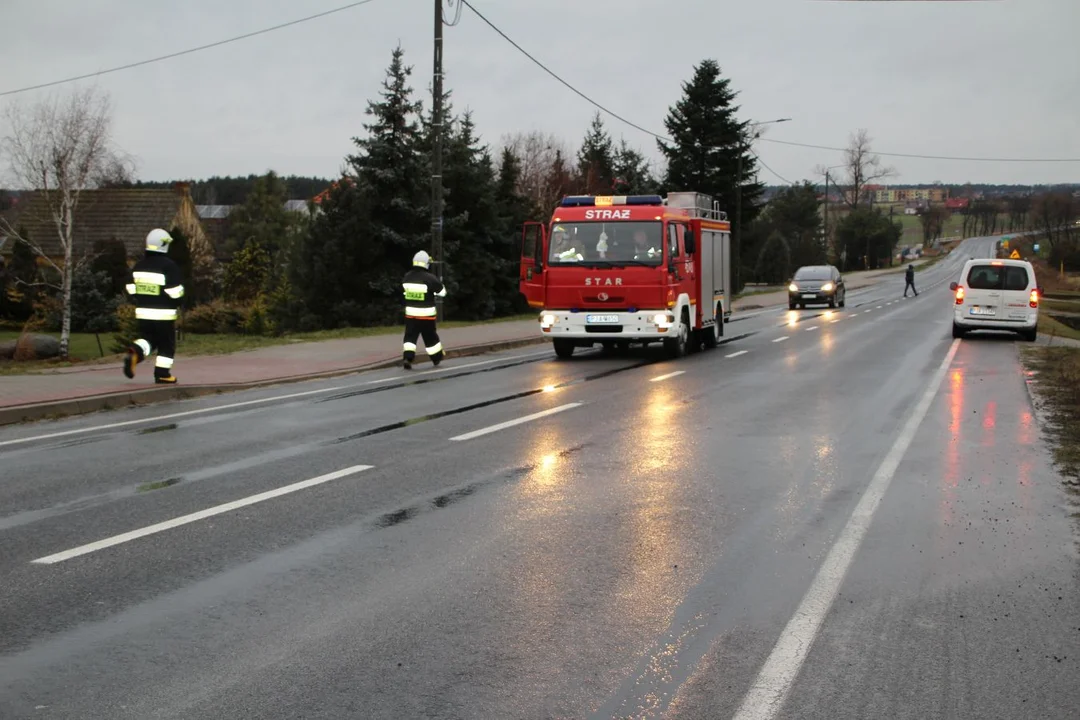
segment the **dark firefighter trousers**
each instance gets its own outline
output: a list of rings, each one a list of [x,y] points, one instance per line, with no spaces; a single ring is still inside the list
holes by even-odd
[[[139,338],[133,345],[138,349],[138,359],[140,363],[149,355],[156,352],[157,356],[155,363],[155,377],[170,377],[176,349],[176,339],[175,320],[147,320],[141,319],[136,322]]]
[[[403,348],[403,357],[406,362],[412,362],[415,358],[417,347],[417,340],[422,336],[426,352],[431,358],[433,363],[437,364],[442,361],[444,355],[442,345],[436,329],[436,319],[424,319],[406,318]]]

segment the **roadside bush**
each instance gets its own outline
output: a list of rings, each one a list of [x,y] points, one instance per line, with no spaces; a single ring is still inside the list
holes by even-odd
[[[114,353],[122,353],[126,351],[137,337],[137,322],[135,316],[135,309],[133,305],[124,303],[118,306],[115,312],[116,320],[116,330],[113,335],[113,340],[109,350]]]
[[[228,304],[220,300],[215,300],[209,303],[199,305],[186,311],[181,315],[179,326],[183,331],[196,334],[220,334],[241,333],[247,318],[246,308]]]

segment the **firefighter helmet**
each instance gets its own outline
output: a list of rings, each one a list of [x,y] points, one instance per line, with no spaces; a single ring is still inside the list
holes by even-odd
[[[169,244],[174,240],[169,233],[162,229],[153,229],[147,236],[145,242],[146,250],[154,252],[167,252]]]
[[[413,265],[425,268],[425,269],[429,268],[431,259],[426,251],[420,251],[413,256]]]

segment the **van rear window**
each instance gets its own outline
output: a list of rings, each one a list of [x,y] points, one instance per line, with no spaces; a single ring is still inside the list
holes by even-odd
[[[968,286],[973,289],[1023,291],[1027,289],[1029,282],[1029,273],[1025,267],[1017,266],[974,265],[970,269],[967,280]]]
[[[1029,282],[1029,274],[1027,269],[1023,267],[1013,266],[1007,266],[1005,269],[1005,290],[1014,291],[1023,291],[1027,289]]]
[[[973,265],[970,270],[967,281],[968,286],[972,289],[990,290],[991,289],[1001,289],[1003,278],[1002,278],[1004,267],[1000,266],[982,265]]]

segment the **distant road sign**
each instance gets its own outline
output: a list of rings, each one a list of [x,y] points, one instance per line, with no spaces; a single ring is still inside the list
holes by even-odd
[[[1010,255],[1010,259],[1021,259],[1021,257],[1018,251],[1019,250],[1014,249]]]

